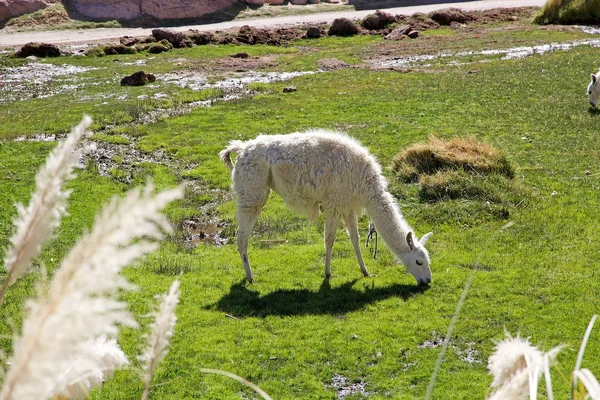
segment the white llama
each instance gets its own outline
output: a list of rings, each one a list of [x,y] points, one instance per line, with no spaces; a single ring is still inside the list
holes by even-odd
[[[600,71],[595,74],[591,74],[591,81],[587,88],[586,92],[589,97],[589,101],[592,107],[596,107],[597,104],[600,99],[600,86],[598,83],[600,76]]]
[[[254,281],[247,253],[249,235],[269,195],[270,188],[279,194],[290,209],[308,216],[312,221],[318,217],[320,205],[326,217],[324,233],[325,249],[325,276],[331,278],[330,261],[339,218],[343,218],[363,275],[370,276],[362,257],[359,241],[358,226],[358,216],[364,209],[390,249],[416,279],[418,284],[429,284],[431,280],[430,261],[428,253],[424,246],[432,233],[425,234],[419,241],[403,217],[393,197],[387,190],[387,182],[381,173],[381,167],[373,156],[355,140],[344,134],[321,130],[284,135],[262,135],[253,140],[245,141],[232,141],[228,147],[219,153],[220,158],[232,171],[233,188],[237,196],[237,220],[239,226],[236,235],[237,245],[248,281]],[[230,157],[231,153],[238,154],[235,167]]]

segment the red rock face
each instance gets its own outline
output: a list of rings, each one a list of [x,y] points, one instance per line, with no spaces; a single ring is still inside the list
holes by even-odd
[[[8,19],[16,17],[42,9],[48,6],[52,2],[47,0],[0,0],[0,22],[8,21]]]
[[[141,19],[153,19],[162,21],[166,20],[189,19],[197,18],[212,13],[222,11],[238,3],[238,0],[68,0],[69,8],[88,19],[97,21],[108,20],[130,21]]]

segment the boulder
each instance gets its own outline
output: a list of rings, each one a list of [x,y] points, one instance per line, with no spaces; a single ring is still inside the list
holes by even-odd
[[[154,82],[156,79],[153,74],[147,74],[143,71],[139,71],[131,75],[124,77],[120,82],[120,86],[142,86],[149,82]]]
[[[429,17],[436,22],[441,25],[450,25],[454,22],[462,24],[468,22],[476,20],[477,18],[474,14],[467,12],[457,8],[447,8],[434,11],[429,13]]]
[[[328,36],[352,36],[358,34],[359,30],[356,24],[349,19],[345,18],[339,18],[334,20],[328,32]]]
[[[48,0],[0,0],[0,23],[16,17],[26,14],[34,12],[41,9],[45,8],[53,2]]]
[[[307,30],[305,36],[307,38],[312,39],[316,38],[320,38],[321,36],[320,28],[316,26],[310,26]]]
[[[60,49],[55,45],[51,44],[43,43],[30,42],[21,47],[21,49],[15,53],[15,57],[24,58],[31,56],[42,57],[57,57],[61,55]]]
[[[411,26],[409,25],[400,25],[387,35],[383,39],[390,40],[397,40],[402,39],[406,36],[413,30]]]
[[[120,21],[151,20],[161,21],[176,20],[189,20],[201,17],[205,15],[223,11],[239,3],[239,0],[115,0],[68,0],[68,6],[69,10],[87,19],[94,21],[116,20]]]
[[[190,47],[185,45],[187,37],[184,33],[163,29],[152,29],[152,36],[158,41],[167,40],[172,46],[176,48],[185,47]]]
[[[187,34],[188,38],[193,41],[196,45],[206,45],[213,41],[214,40],[214,36],[210,33],[202,32],[200,32],[196,30],[189,30]]]
[[[366,16],[363,20],[361,24],[362,27],[369,30],[381,30],[386,28],[390,24],[396,22],[396,18],[392,15],[388,13],[377,10],[374,14],[370,14]]]

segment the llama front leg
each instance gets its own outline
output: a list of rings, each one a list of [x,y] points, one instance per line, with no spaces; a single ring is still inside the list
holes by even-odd
[[[366,267],[363,259],[359,240],[358,227],[358,219],[356,213],[349,213],[344,216],[344,221],[353,246],[361,271],[365,277],[371,276]]]
[[[236,238],[237,248],[241,258],[248,282],[252,283],[254,282],[254,278],[249,261],[247,249],[249,237],[252,230],[261,211],[262,207],[251,207],[253,208],[238,209],[237,215],[238,225],[238,229],[236,233]]]
[[[333,245],[335,241],[338,221],[337,215],[333,214],[327,214],[324,231],[325,253],[325,274],[326,278],[332,278],[331,267],[330,265]]]

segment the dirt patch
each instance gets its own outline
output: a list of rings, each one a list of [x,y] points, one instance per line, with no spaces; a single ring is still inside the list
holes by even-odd
[[[366,389],[366,385],[364,382],[352,383],[350,382],[349,378],[339,374],[335,374],[332,378],[331,382],[328,386],[336,389],[336,399],[340,400],[344,399],[349,396],[360,395],[365,397],[370,394]]]
[[[319,70],[324,71],[332,71],[347,68],[351,67],[350,66],[349,64],[343,61],[333,58],[327,58],[325,59],[321,59],[317,61],[317,63]]]
[[[463,362],[471,364],[482,364],[481,357],[478,351],[474,348],[475,342],[460,343],[440,337],[436,337],[433,339],[425,341],[416,347],[422,349],[433,349],[446,346],[454,350],[455,353]]]

